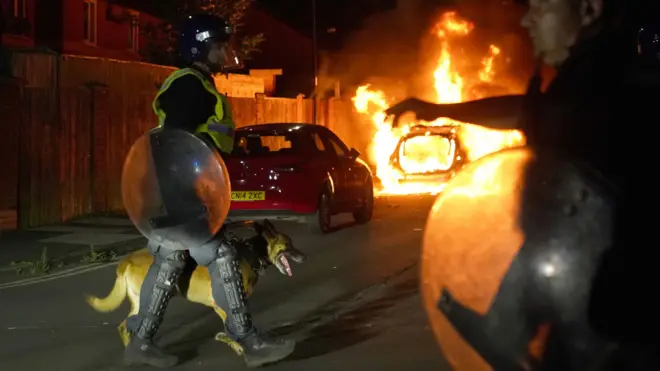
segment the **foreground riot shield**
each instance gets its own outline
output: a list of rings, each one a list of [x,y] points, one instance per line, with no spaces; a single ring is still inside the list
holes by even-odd
[[[597,366],[611,345],[595,334],[587,315],[591,307],[594,277],[600,268],[601,257],[612,247],[615,203],[615,190],[595,172],[581,164],[557,158],[535,156],[529,148],[519,148],[504,151],[485,157],[469,165],[451,181],[436,201],[429,215],[424,235],[421,269],[421,289],[426,310],[433,330],[446,358],[456,371],[507,370],[602,370]]]
[[[139,231],[147,238],[169,248],[178,250],[193,249],[209,241],[221,228],[228,213],[230,202],[230,184],[227,169],[221,157],[212,147],[196,136],[182,130],[156,128],[150,131],[138,139],[131,148],[124,163],[122,178],[122,196],[124,205],[131,220]]]

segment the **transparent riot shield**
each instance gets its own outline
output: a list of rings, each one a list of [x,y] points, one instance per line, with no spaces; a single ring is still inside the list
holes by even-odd
[[[121,188],[124,206],[131,220],[139,231],[147,238],[169,248],[178,250],[193,249],[209,241],[221,228],[228,214],[230,202],[230,183],[226,166],[217,151],[197,136],[181,130],[156,128],[141,137],[134,143],[127,156],[123,167]]]

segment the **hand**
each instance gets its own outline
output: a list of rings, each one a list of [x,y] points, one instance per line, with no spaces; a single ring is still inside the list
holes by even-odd
[[[306,259],[306,255],[300,251],[291,247],[277,255],[274,261],[274,264],[282,274],[292,276],[292,271],[289,262],[290,259],[297,263],[303,263]]]
[[[401,116],[407,112],[411,111],[411,112],[415,113],[417,119],[425,121],[433,121],[442,116],[438,114],[440,105],[428,102],[415,98],[408,98],[385,110],[387,117],[393,116],[393,121],[392,126],[397,128]]]

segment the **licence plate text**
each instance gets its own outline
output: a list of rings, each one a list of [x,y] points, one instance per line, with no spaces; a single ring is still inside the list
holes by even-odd
[[[265,191],[232,191],[231,194],[231,201],[260,201],[265,200]]]

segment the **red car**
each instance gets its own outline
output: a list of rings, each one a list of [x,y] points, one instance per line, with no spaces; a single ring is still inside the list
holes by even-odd
[[[235,144],[233,152],[225,158],[231,181],[232,201],[229,216],[230,221],[261,218],[289,219],[304,223],[314,232],[325,233],[330,230],[332,214],[351,212],[358,223],[367,223],[372,217],[374,199],[372,174],[367,164],[359,158],[359,152],[353,148],[349,148],[330,130],[322,126],[305,124],[280,123],[256,125],[239,128],[235,134]]]

